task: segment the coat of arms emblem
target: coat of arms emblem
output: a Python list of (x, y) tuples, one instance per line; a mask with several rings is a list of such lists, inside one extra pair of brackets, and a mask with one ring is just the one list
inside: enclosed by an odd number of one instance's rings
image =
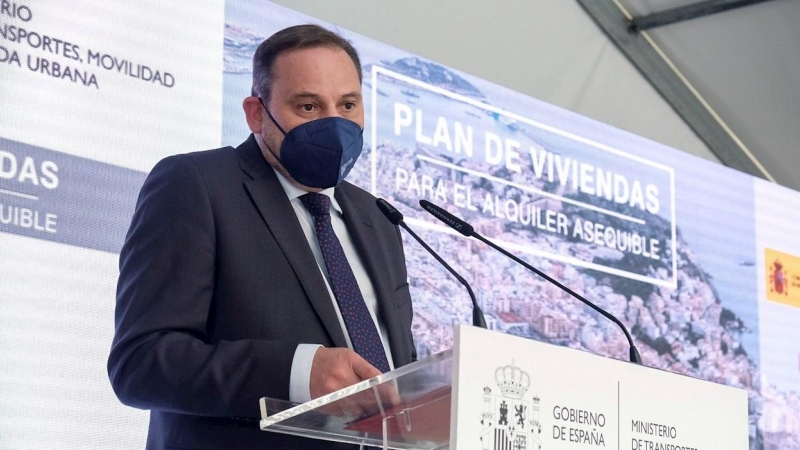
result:
[(481, 429), (480, 437), (483, 450), (541, 450), (540, 398), (535, 395), (527, 395), (531, 383), (529, 374), (518, 367), (513, 362), (509, 365), (498, 367), (495, 371), (495, 390), (488, 386), (483, 389), (483, 411), (480, 418)]

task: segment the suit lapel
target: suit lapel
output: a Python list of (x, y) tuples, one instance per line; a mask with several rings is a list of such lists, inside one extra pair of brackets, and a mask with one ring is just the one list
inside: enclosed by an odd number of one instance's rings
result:
[(272, 169), (263, 157), (253, 135), (237, 149), (242, 169), (251, 177), (244, 184), (261, 216), (292, 267), (306, 294), (335, 345), (341, 347), (347, 347), (345, 338), (331, 299), (315, 259), (289, 200)]
[(375, 290), (379, 306), (379, 315), (387, 331), (395, 367), (411, 361), (406, 342), (407, 337), (402, 323), (392, 316), (397, 308), (394, 298), (394, 287), (386, 269), (389, 265), (378, 257), (383, 253), (375, 250), (382, 246), (370, 219), (369, 215), (347, 196), (346, 189), (341, 185), (336, 189), (335, 196), (341, 207), (346, 225)]

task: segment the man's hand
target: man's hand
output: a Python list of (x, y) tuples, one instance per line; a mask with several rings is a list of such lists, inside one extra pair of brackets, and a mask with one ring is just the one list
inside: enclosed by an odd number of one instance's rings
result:
[[(329, 348), (319, 347), (316, 352), (312, 364), (310, 380), (310, 392), (312, 399), (322, 396), (381, 374), (381, 372), (352, 350), (341, 348)], [(329, 414), (351, 417), (358, 417), (375, 413), (378, 409), (376, 394), (371, 388), (359, 393), (336, 401), (324, 407), (323, 411)], [(392, 405), (399, 402), (399, 396), (392, 382), (378, 386), (377, 396), (384, 405)]]
[(313, 359), (310, 378), (310, 394), (312, 399), (322, 396), (381, 374), (381, 372), (352, 350), (343, 348), (331, 348), (319, 347), (316, 352)]

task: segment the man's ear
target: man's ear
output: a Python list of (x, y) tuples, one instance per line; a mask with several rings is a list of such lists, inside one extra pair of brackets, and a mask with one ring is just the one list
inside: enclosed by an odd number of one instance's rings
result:
[(242, 106), (245, 113), (247, 124), (251, 132), (258, 134), (262, 133), (262, 125), (265, 112), (258, 98), (253, 96), (244, 98)]

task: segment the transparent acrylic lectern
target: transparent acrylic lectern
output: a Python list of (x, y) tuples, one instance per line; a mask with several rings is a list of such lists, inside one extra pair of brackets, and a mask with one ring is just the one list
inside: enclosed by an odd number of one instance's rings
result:
[(365, 445), (387, 449), (441, 449), (449, 447), (452, 373), (452, 349), (430, 357), (303, 404), (299, 404), (267, 398), (260, 399), (262, 419), (260, 423), (261, 430), (294, 435), (315, 439)]

